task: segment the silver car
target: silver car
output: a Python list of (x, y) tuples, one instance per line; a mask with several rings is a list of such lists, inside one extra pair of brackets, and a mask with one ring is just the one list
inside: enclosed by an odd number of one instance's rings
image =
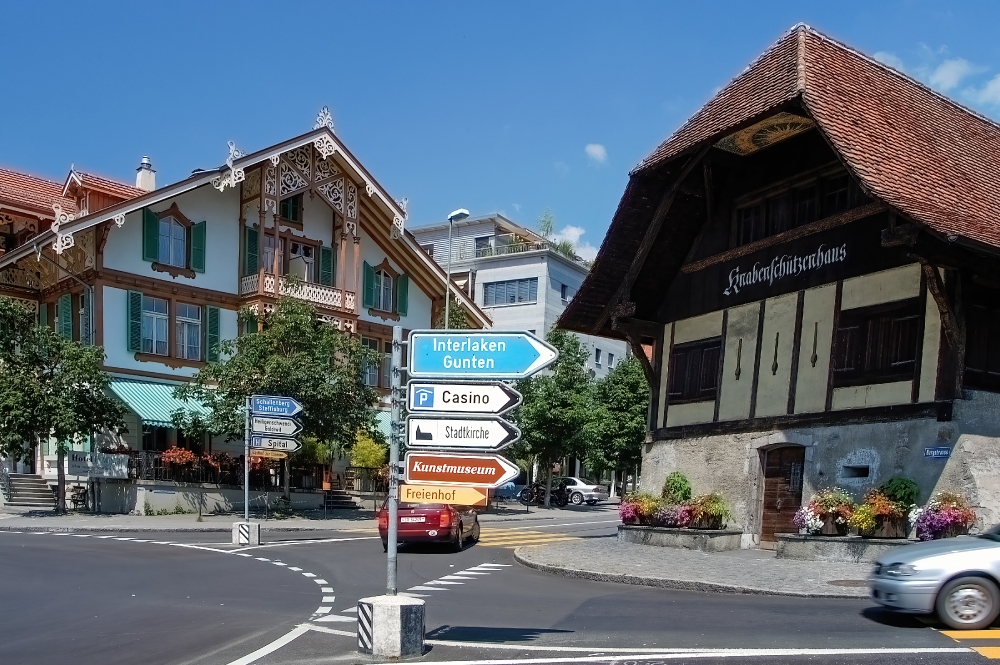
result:
[(609, 497), (609, 492), (603, 485), (599, 485), (592, 482), (587, 479), (575, 477), (562, 477), (554, 479), (554, 485), (558, 486), (559, 482), (565, 482), (569, 495), (569, 501), (575, 505), (580, 505), (585, 502), (589, 505), (594, 505), (600, 501), (606, 501)]
[(878, 558), (868, 581), (874, 600), (890, 610), (909, 613), (937, 613), (941, 621), (954, 629), (984, 629), (991, 625), (1000, 613), (1000, 524), (979, 536), (962, 536), (919, 543), (896, 548)]

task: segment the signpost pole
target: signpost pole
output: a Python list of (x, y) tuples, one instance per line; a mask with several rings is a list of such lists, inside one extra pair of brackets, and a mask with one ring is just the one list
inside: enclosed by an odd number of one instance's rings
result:
[(244, 490), (245, 522), (249, 522), (249, 480), (250, 458), (250, 430), (251, 408), (251, 398), (247, 396), (245, 407), (245, 433), (244, 440), (245, 444), (244, 469)]
[(402, 341), (402, 326), (393, 326), (393, 334), (391, 358), (391, 413), (389, 459), (390, 472), (389, 477), (387, 543), (387, 594), (393, 596), (397, 595), (397, 570), (398, 488), (398, 471), (402, 422), (401, 413), (402, 398), (398, 395), (401, 389)]

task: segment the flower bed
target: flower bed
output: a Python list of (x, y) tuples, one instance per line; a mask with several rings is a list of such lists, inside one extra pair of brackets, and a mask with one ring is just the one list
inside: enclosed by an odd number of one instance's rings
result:
[(668, 528), (718, 530), (725, 528), (727, 520), (732, 517), (722, 495), (716, 492), (701, 495), (692, 498), (690, 484), (682, 474), (674, 472), (667, 477), (661, 497), (641, 493), (624, 496), (619, 507), (619, 515), (623, 524), (660, 527)]
[(828, 488), (820, 491), (805, 505), (798, 510), (793, 518), (793, 523), (801, 532), (834, 536), (847, 534), (848, 522), (854, 513), (854, 502), (845, 490), (838, 488)]
[(921, 540), (930, 540), (967, 534), (974, 523), (977, 515), (968, 505), (964, 497), (956, 493), (940, 492), (933, 497), (924, 508), (914, 508), (910, 514), (910, 518), (916, 527), (917, 537)]

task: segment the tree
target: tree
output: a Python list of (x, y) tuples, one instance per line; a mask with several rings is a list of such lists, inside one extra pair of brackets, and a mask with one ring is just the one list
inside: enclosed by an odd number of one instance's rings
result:
[(637, 468), (641, 461), (641, 448), (647, 432), (647, 414), (650, 396), (649, 386), (638, 360), (631, 355), (619, 362), (603, 379), (595, 383), (587, 427), (587, 438), (591, 443), (586, 459), (588, 468), (618, 471)]
[[(454, 293), (452, 293), (448, 310), (448, 329), (453, 330), (460, 330), (471, 329), (470, 317), (464, 305), (454, 297)], [(437, 328), (444, 328), (445, 308), (442, 306), (433, 324)]]
[(514, 415), (522, 433), (522, 439), (512, 452), (516, 456), (537, 458), (546, 467), (546, 486), (545, 505), (549, 506), (552, 463), (568, 455), (583, 455), (587, 448), (586, 427), (588, 421), (589, 397), (591, 382), (585, 367), (587, 353), (576, 336), (563, 330), (553, 329), (546, 337), (547, 341), (559, 350), (559, 357), (544, 375), (538, 375), (519, 381), (516, 387), (525, 399)]
[(103, 430), (119, 433), (124, 430), (125, 406), (107, 393), (111, 380), (101, 367), (106, 355), (102, 347), (85, 345), (61, 337), (48, 327), (35, 325), (34, 314), (12, 299), (0, 296), (0, 455), (18, 459), (29, 456), (33, 447), (50, 439), (56, 440), (58, 485), (57, 512), (65, 512), (65, 457), (72, 443)]
[[(242, 439), (244, 433), (245, 399), (255, 393), (293, 397), (304, 406), (298, 417), (303, 425), (302, 437), (313, 437), (328, 447), (350, 445), (359, 430), (375, 432), (374, 407), (379, 394), (364, 381), (366, 365), (381, 363), (381, 356), (361, 344), (360, 339), (349, 335), (320, 320), (311, 304), (298, 299), (285, 297), (278, 301), (274, 311), (261, 319), (262, 330), (219, 342), (220, 360), (203, 367), (189, 383), (174, 390), (178, 398), (202, 402), (210, 413), (204, 417), (191, 410), (181, 410), (174, 414), (174, 425), (189, 432), (210, 432), (225, 436), (227, 440)], [(243, 322), (254, 320), (251, 313), (244, 311), (240, 316)]]
[(555, 218), (551, 211), (546, 209), (536, 222), (540, 233), (545, 239), (551, 243), (555, 251), (571, 259), (575, 260), (578, 258), (575, 252), (576, 247), (574, 241), (567, 239), (555, 240)]
[(378, 442), (365, 432), (359, 432), (355, 443), (351, 452), (351, 465), (357, 467), (380, 469), (386, 463), (388, 451), (386, 447)]

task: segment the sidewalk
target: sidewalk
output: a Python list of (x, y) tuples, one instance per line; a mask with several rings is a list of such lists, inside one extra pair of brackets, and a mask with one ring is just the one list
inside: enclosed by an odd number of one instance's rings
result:
[[(243, 514), (204, 515), (200, 523), (195, 514), (144, 516), (116, 514), (93, 514), (85, 512), (73, 512), (60, 516), (52, 512), (5, 506), (0, 509), (0, 531), (37, 530), (41, 531), (82, 532), (104, 531), (113, 532), (230, 532), (234, 521), (242, 521)], [(251, 521), (261, 522), (261, 530), (275, 532), (303, 532), (323, 530), (373, 531), (377, 528), (376, 517), (372, 510), (331, 510), (325, 519), (322, 511), (312, 511), (281, 519), (251, 513)], [(617, 517), (615, 505), (551, 508), (532, 507), (528, 513), (522, 505), (514, 504), (497, 511), (492, 505), (489, 513), (483, 513), (478, 517), (482, 523), (523, 522), (588, 518), (599, 519), (606, 514), (610, 520)]]
[(683, 590), (808, 597), (865, 598), (870, 594), (863, 582), (871, 568), (868, 564), (839, 563), (777, 559), (773, 550), (744, 550), (716, 553), (624, 543), (619, 543), (614, 536), (573, 540), (515, 549), (514, 558), (528, 567), (562, 576)]

